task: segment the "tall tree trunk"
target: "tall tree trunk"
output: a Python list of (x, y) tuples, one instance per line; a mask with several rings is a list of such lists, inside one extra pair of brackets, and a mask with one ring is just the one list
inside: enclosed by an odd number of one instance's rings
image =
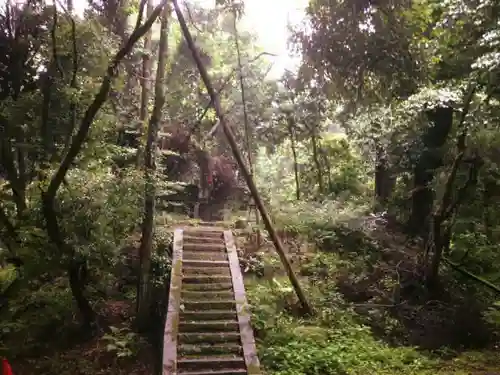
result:
[(446, 107), (439, 107), (427, 112), (430, 125), (422, 139), (423, 147), (422, 153), (414, 169), (414, 187), (412, 197), (412, 207), (411, 216), (408, 223), (409, 232), (415, 235), (422, 235), (425, 239), (428, 233), (434, 198), (434, 191), (431, 185), (434, 179), (436, 169), (442, 165), (442, 148), (445, 144), (449, 133), (452, 127), (453, 117), (453, 109)]
[[(467, 95), (464, 101), (464, 105), (457, 128), (462, 130), (457, 139), (457, 153), (446, 182), (442, 198), (438, 206), (430, 220), (430, 235), (426, 239), (426, 246), (424, 258), (424, 266), (427, 267), (425, 274), (427, 286), (431, 288), (436, 285), (438, 281), (439, 271), (444, 252), (449, 249), (457, 212), (460, 206), (466, 198), (471, 188), (475, 188), (477, 184), (479, 170), (483, 164), (482, 159), (476, 154), (472, 162), (469, 167), (468, 179), (455, 194), (454, 185), (457, 178), (458, 172), (466, 153), (466, 139), (468, 132), (468, 127), (465, 123), (465, 119), (469, 111), (471, 103), (475, 93), (476, 86), (472, 84), (469, 88)], [(441, 125), (445, 128), (433, 136), (446, 134), (450, 131), (453, 114), (453, 110), (448, 108), (449, 111), (441, 111), (441, 113), (434, 113), (435, 117), (435, 122), (441, 121)], [(432, 258), (429, 264), (429, 257), (432, 253)]]
[(316, 127), (314, 124), (311, 129), (311, 143), (313, 155), (313, 158), (316, 170), (318, 187), (319, 189), (319, 196), (322, 196), (324, 193), (323, 174), (322, 173), (321, 165), (319, 157), (317, 140)]
[[(248, 157), (248, 164), (250, 173), (253, 179), (254, 171), (252, 157), (253, 154), (250, 130), (250, 126), (248, 116), (245, 93), (245, 88), (242, 64), (241, 58), (241, 54), (239, 42), (239, 38), (237, 26), (237, 14), (236, 7), (233, 8), (234, 25), (233, 25), (235, 37), (235, 45), (237, 53), (238, 66), (240, 87), (244, 118), (244, 124), (246, 145)], [(257, 229), (257, 247), (260, 247), (261, 241), (260, 231), (258, 227), (260, 223), (260, 218), (259, 213), (257, 208), (255, 206), (255, 214)]]
[[(9, 181), (12, 192), (13, 200), (16, 206), (18, 217), (21, 217), (26, 208), (26, 177), (20, 175), (21, 171), (16, 165), (16, 155), (11, 141), (0, 131), (0, 156), (1, 164), (6, 174), (8, 182)], [(6, 138), (1, 139), (2, 135)]]
[[(150, 29), (144, 38), (144, 49), (142, 59), (142, 77), (140, 78), (141, 84), (141, 98), (139, 118), (140, 125), (138, 131), (139, 147), (138, 145), (136, 163), (137, 167), (141, 167), (143, 154), (142, 149), (142, 142), (140, 141), (144, 132), (145, 124), (148, 114), (148, 108), (150, 96), (150, 85), (151, 65), (152, 43), (152, 32)], [(148, 0), (147, 7), (147, 16), (149, 17), (153, 9), (153, 0)]]
[(164, 81), (167, 58), (168, 42), (168, 19), (170, 12), (170, 7), (167, 3), (164, 7), (161, 18), (161, 26), (158, 65), (156, 74), (154, 108), (149, 123), (147, 140), (145, 152), (145, 198), (144, 217), (142, 227), (142, 235), (140, 249), (140, 272), (137, 299), (137, 304), (138, 324), (140, 329), (147, 329), (150, 309), (150, 272), (154, 230), (155, 200), (156, 196), (155, 175), (156, 171), (155, 156), (157, 149), (157, 135), (163, 107), (165, 102)]
[(298, 165), (297, 158), (297, 154), (295, 140), (294, 122), (291, 116), (289, 115), (287, 119), (288, 130), (291, 143), (291, 147), (293, 158), (294, 171), (295, 183), (296, 196), (296, 200), (300, 200), (300, 183)]
[(382, 211), (386, 209), (387, 205), (392, 193), (394, 186), (395, 180), (391, 175), (385, 151), (382, 145), (377, 145), (376, 148), (375, 181), (375, 211)]

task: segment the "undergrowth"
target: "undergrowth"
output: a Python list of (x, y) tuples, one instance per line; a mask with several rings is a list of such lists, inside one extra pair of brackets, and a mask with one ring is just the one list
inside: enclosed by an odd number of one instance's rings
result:
[(431, 362), (412, 348), (392, 348), (373, 338), (370, 328), (356, 321), (355, 315), (334, 287), (329, 295), (324, 295), (316, 287), (309, 287), (308, 293), (317, 309), (317, 314), (312, 318), (301, 318), (295, 315), (290, 301), (294, 301), (292, 290), (286, 280), (280, 279), (268, 285), (255, 283), (248, 286), (249, 299), (253, 307), (253, 315), (252, 320), (258, 341), (260, 357), (263, 365), (272, 375), (285, 375), (347, 374), (352, 375), (375, 374), (418, 374), (422, 369), (430, 368)]
[[(495, 329), (488, 324), (484, 314), (495, 299), (481, 288), (448, 270), (442, 272), (443, 287), (436, 293), (429, 294), (422, 285), (418, 268), (419, 246), (410, 243), (382, 216), (371, 215), (364, 204), (326, 202), (321, 205), (282, 204), (274, 213), (290, 257), (315, 311), (312, 317), (302, 317), (292, 286), (279, 270), (279, 262), (273, 251), (250, 255), (244, 269), (254, 277), (247, 277), (247, 292), (253, 311), (252, 320), (257, 340), (261, 362), (269, 375), (310, 375), (323, 374), (356, 375), (374, 374), (381, 375), (466, 375), (500, 375), (500, 357), (495, 352), (497, 338)], [(309, 252), (298, 254), (293, 249), (301, 246), (292, 242), (310, 241)]]

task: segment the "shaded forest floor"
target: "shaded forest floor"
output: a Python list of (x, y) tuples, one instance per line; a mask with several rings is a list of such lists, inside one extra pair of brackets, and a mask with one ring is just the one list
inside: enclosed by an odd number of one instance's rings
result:
[[(14, 375), (48, 374), (46, 375), (93, 374), (99, 375), (110, 374), (148, 375), (153, 373), (154, 353), (149, 343), (133, 334), (132, 326), (134, 305), (130, 301), (124, 300), (110, 300), (100, 304), (99, 312), (111, 325), (116, 332), (101, 333), (98, 337), (90, 339), (77, 323), (76, 318), (69, 312), (75, 309), (69, 304), (68, 314), (64, 319), (60, 314), (55, 321), (47, 317), (54, 306), (46, 305), (37, 307), (38, 312), (31, 318), (39, 321), (31, 324), (25, 323), (24, 319), (30, 319), (27, 315), (19, 317), (17, 321), (18, 329), (12, 324), (2, 324), (4, 330), (12, 326), (13, 332), (2, 344), (7, 357), (12, 366)], [(61, 289), (58, 293), (67, 293)], [(106, 334), (112, 337), (106, 340)]]
[[(137, 257), (137, 237), (133, 235), (128, 246), (123, 249), (121, 261), (111, 274), (92, 274), (93, 282), (87, 291), (99, 317), (99, 334), (95, 335), (82, 329), (66, 277), (61, 277), (51, 280), (32, 280), (27, 283), (21, 279), (22, 287), (8, 292), (12, 296), (0, 310), (0, 357), (5, 356), (11, 364), (14, 375), (78, 375), (91, 374), (100, 375), (111, 374), (148, 375), (153, 374), (157, 353), (150, 341), (134, 333), (135, 309), (135, 279), (131, 272)], [(161, 327), (158, 332), (162, 333)]]

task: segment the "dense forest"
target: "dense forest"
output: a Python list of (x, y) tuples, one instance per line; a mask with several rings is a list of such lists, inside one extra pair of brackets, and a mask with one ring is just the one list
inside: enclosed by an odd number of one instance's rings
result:
[[(309, 0), (303, 22), (289, 26), (289, 52), (301, 58), (297, 71), (285, 71), (279, 79), (270, 78), (273, 55), (259, 47), (257, 35), (238, 26), (245, 15), (245, 1), (216, 0), (209, 9), (188, 1), (87, 0), (83, 15), (76, 12), (73, 0), (5, 1), (0, 9), (0, 358), (7, 358), (15, 375), (46, 374), (161, 374), (162, 341), (172, 254), (172, 228), (192, 220), (193, 206), (167, 204), (164, 197), (205, 195), (199, 214), (205, 220), (218, 220), (235, 229), (262, 367), (267, 374), (500, 375), (500, 251), (496, 241), (500, 239), (500, 157), (500, 86), (500, 2), (493, 0)], [(245, 164), (284, 246), (294, 273), (313, 311), (305, 311), (256, 209), (239, 162)], [(234, 136), (239, 153), (228, 142), (226, 126)]]

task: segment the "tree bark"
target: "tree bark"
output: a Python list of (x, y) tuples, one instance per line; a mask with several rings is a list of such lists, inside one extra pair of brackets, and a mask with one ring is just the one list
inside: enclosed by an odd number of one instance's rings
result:
[(434, 198), (434, 190), (431, 185), (434, 179), (436, 169), (442, 165), (442, 148), (445, 144), (453, 123), (453, 109), (449, 107), (439, 107), (427, 112), (427, 116), (431, 125), (422, 138), (423, 150), (417, 163), (414, 169), (414, 189), (412, 195), (412, 210), (408, 225), (409, 232), (414, 235), (421, 235), (426, 239), (428, 233)]
[(168, 20), (170, 12), (170, 5), (165, 5), (162, 13), (158, 65), (155, 83), (155, 91), (154, 108), (149, 123), (147, 141), (145, 151), (145, 198), (144, 217), (142, 227), (142, 234), (141, 243), (139, 251), (140, 263), (140, 270), (139, 283), (137, 297), (137, 306), (138, 324), (140, 329), (146, 329), (148, 324), (150, 308), (150, 272), (154, 230), (155, 201), (156, 197), (155, 175), (156, 171), (155, 156), (157, 148), (157, 135), (163, 107), (165, 102), (164, 81), (167, 58), (168, 42)]
[(319, 197), (321, 197), (324, 193), (323, 175), (322, 172), (321, 165), (319, 157), (317, 141), (316, 126), (313, 124), (311, 127), (311, 142), (313, 157), (313, 159), (315, 166), (317, 178), (318, 188)]
[(381, 145), (377, 145), (376, 154), (375, 177), (375, 212), (384, 211), (387, 207), (388, 202), (392, 194), (394, 187), (395, 180), (391, 175), (385, 151)]
[[(453, 189), (459, 169), (465, 156), (466, 148), (466, 139), (468, 132), (468, 126), (464, 124), (466, 116), (469, 111), (476, 87), (473, 84), (469, 89), (464, 105), (458, 127), (463, 129), (457, 139), (457, 149), (458, 153), (456, 156), (446, 182), (444, 192), (440, 203), (432, 217), (430, 230), (432, 235), (426, 242), (425, 261), (424, 265), (427, 269), (425, 274), (427, 286), (431, 288), (437, 284), (439, 275), (439, 268), (445, 251), (449, 249), (457, 212), (467, 195), (469, 190), (477, 185), (479, 170), (483, 163), (477, 154), (469, 167), (469, 172), (467, 181), (459, 188), (455, 198), (453, 193)], [(428, 257), (432, 253), (432, 258), (429, 265)], [(447, 116), (452, 117), (452, 113)]]
[(297, 155), (295, 141), (295, 137), (294, 124), (293, 120), (289, 114), (287, 117), (287, 122), (289, 135), (291, 143), (291, 148), (293, 157), (294, 171), (295, 182), (296, 198), (297, 201), (300, 200), (300, 183), (298, 165), (297, 159)]
[[(137, 168), (141, 166), (143, 156), (141, 147), (142, 147), (141, 141), (148, 115), (148, 108), (150, 96), (150, 85), (151, 65), (152, 43), (152, 32), (151, 29), (145, 34), (142, 59), (142, 77), (140, 78), (141, 84), (141, 100), (139, 118), (140, 125), (138, 132), (139, 145), (137, 151), (137, 158), (136, 162)], [(153, 10), (153, 0), (148, 0), (147, 7), (147, 16), (149, 17)]]

